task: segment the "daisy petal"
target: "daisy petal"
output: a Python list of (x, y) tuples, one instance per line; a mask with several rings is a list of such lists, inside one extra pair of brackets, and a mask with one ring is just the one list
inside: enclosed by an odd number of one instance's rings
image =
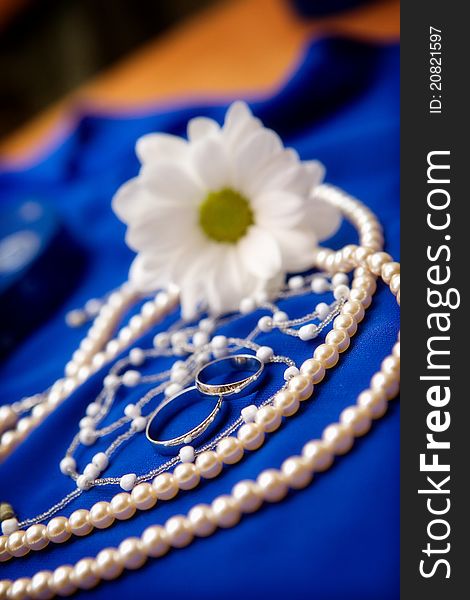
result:
[(318, 241), (324, 240), (332, 236), (339, 228), (341, 221), (341, 215), (337, 208), (325, 202), (314, 196), (305, 202), (305, 211), (306, 215), (305, 226), (314, 231), (317, 236)]
[(112, 208), (121, 221), (127, 223), (134, 222), (143, 218), (152, 212), (152, 198), (142, 181), (138, 178), (133, 178), (121, 186), (115, 194), (112, 200)]
[(205, 117), (198, 117), (191, 119), (188, 123), (187, 132), (188, 138), (192, 143), (202, 138), (219, 131), (220, 127), (218, 123), (212, 119)]
[(204, 192), (197, 182), (184, 167), (176, 162), (168, 161), (161, 161), (148, 168), (142, 176), (142, 178), (150, 192), (156, 196), (176, 201), (188, 203), (196, 203), (202, 200), (204, 196)]
[(224, 141), (232, 152), (236, 150), (240, 144), (242, 144), (251, 133), (262, 128), (262, 122), (253, 116), (247, 104), (242, 101), (235, 101), (229, 108), (227, 112), (222, 132)]
[(234, 179), (239, 187), (243, 192), (248, 193), (250, 188), (250, 183), (260, 169), (278, 152), (282, 149), (282, 144), (278, 135), (271, 130), (263, 129), (251, 134), (245, 142), (238, 148), (234, 158)]
[(281, 267), (281, 254), (277, 242), (270, 232), (258, 226), (254, 225), (249, 228), (246, 236), (239, 241), (238, 246), (240, 253), (240, 257), (245, 268), (251, 273), (256, 276), (266, 280), (275, 276), (279, 271)]
[(280, 190), (272, 190), (259, 195), (254, 198), (252, 202), (255, 214), (255, 222), (262, 227), (269, 230), (271, 227), (286, 228), (296, 227), (302, 221), (304, 214), (303, 207), (304, 203), (301, 197), (291, 193)]
[(167, 284), (166, 279), (163, 271), (160, 266), (156, 265), (144, 255), (140, 254), (136, 256), (131, 265), (129, 273), (129, 280), (135, 288), (141, 292), (151, 292)]
[(313, 266), (314, 256), (314, 250), (316, 246), (316, 240), (311, 231), (294, 230), (286, 229), (272, 229), (272, 234), (276, 240), (279, 246), (282, 258), (282, 267), (284, 271), (291, 272), (296, 272), (303, 271)]
[(273, 177), (277, 177), (282, 172), (299, 163), (298, 153), (294, 150), (289, 148), (278, 153), (262, 168), (255, 174), (249, 184), (248, 192), (251, 197), (255, 196), (265, 189), (269, 189), (269, 184)]
[(188, 152), (188, 143), (180, 137), (168, 134), (160, 134), (154, 133), (145, 135), (138, 139), (136, 146), (136, 153), (141, 163), (152, 162), (163, 159), (185, 160)]
[(218, 136), (208, 136), (193, 144), (191, 149), (191, 153), (195, 168), (203, 183), (208, 190), (216, 191), (230, 184), (228, 162), (225, 149)]

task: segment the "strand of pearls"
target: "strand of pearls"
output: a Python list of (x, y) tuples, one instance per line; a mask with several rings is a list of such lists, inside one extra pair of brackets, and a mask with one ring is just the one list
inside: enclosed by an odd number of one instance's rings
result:
[[(136, 483), (135, 476), (130, 484), (130, 492), (120, 492), (113, 497), (110, 502), (98, 501), (90, 510), (80, 509), (71, 514), (69, 518), (62, 516), (55, 517), (46, 524), (33, 524), (25, 531), (13, 531), (8, 535), (0, 536), (0, 562), (26, 555), (31, 550), (41, 550), (51, 542), (59, 545), (74, 536), (88, 535), (95, 529), (107, 528), (116, 521), (129, 519), (139, 510), (147, 510), (154, 507), (158, 500), (168, 500), (174, 498), (180, 490), (190, 490), (197, 486), (201, 479), (211, 479), (219, 475), (223, 466), (238, 463), (246, 451), (255, 451), (263, 445), (267, 434), (272, 433), (280, 427), (283, 420), (292, 416), (298, 412), (301, 402), (311, 397), (315, 385), (322, 381), (327, 370), (333, 368), (339, 360), (339, 355), (349, 347), (351, 337), (355, 335), (359, 324), (364, 317), (365, 307), (370, 306), (375, 289), (375, 278), (356, 275), (353, 279), (351, 294), (354, 290), (360, 292), (357, 300), (349, 300), (341, 305), (340, 312), (333, 322), (333, 328), (327, 335), (324, 343), (317, 347), (312, 358), (306, 360), (299, 369), (285, 375), (287, 382), (284, 388), (274, 396), (272, 401), (260, 407), (248, 407), (251, 414), (243, 415), (246, 422), (239, 427), (236, 435), (229, 435), (221, 438), (211, 450), (202, 449), (194, 462), (182, 462), (171, 472), (163, 472), (157, 475), (151, 484), (147, 482)], [(272, 359), (272, 349), (262, 346), (258, 351), (258, 356), (268, 361)], [(357, 280), (361, 280), (361, 286), (354, 285)], [(227, 337), (223, 342), (226, 348)], [(369, 286), (373, 281), (374, 287)]]
[[(370, 429), (372, 421), (385, 415), (389, 401), (398, 394), (400, 373), (400, 345), (399, 338), (391, 353), (383, 360), (380, 370), (371, 378), (369, 387), (358, 396), (356, 403), (342, 411), (339, 421), (326, 427), (321, 439), (308, 442), (303, 448), (301, 455), (288, 457), (278, 469), (268, 469), (261, 472), (255, 480), (244, 480), (236, 484), (230, 494), (218, 496), (210, 505), (197, 504), (186, 514), (170, 517), (163, 526), (154, 525), (146, 529), (140, 537), (130, 537), (123, 540), (117, 548), (105, 548), (95, 557), (82, 558), (74, 565), (62, 565), (53, 571), (39, 571), (31, 578), (23, 577), (14, 581), (4, 580), (0, 582), (0, 597), (15, 600), (30, 598), (50, 598), (57, 594), (66, 595), (95, 587), (99, 582), (118, 578), (125, 569), (132, 570), (140, 568), (149, 558), (162, 556), (171, 548), (181, 548), (190, 544), (195, 537), (208, 537), (218, 528), (227, 528), (237, 525), (243, 513), (255, 513), (264, 503), (282, 502), (289, 489), (301, 489), (309, 485), (315, 472), (326, 471), (332, 464), (336, 455), (346, 454), (353, 446), (355, 437), (360, 437)], [(314, 357), (302, 365), (302, 373), (291, 380), (289, 393), (303, 388), (305, 394), (312, 393), (313, 387), (309, 373), (315, 364), (326, 370), (337, 363), (341, 345), (358, 327), (349, 311), (344, 312), (345, 305), (335, 323), (331, 338), (315, 350)], [(365, 253), (359, 247), (348, 258), (356, 267), (370, 273), (370, 278), (380, 275), (400, 303), (400, 265), (392, 261), (390, 256), (382, 252)], [(369, 286), (365, 284), (354, 288), (368, 294)], [(104, 519), (109, 518), (107, 511), (103, 509)]]
[(116, 357), (122, 350), (138, 338), (144, 331), (164, 318), (177, 304), (179, 295), (173, 290), (158, 293), (154, 300), (146, 302), (142, 307), (140, 313), (131, 317), (128, 324), (121, 328), (114, 339), (110, 339), (112, 334), (125, 311), (135, 302), (137, 296), (127, 283), (117, 291), (112, 293), (100, 310), (86, 336), (65, 367), (64, 377), (56, 381), (47, 392), (43, 401), (33, 407), (30, 415), (18, 419), (18, 415), (12, 407), (7, 405), (0, 407), (0, 432), (3, 432), (0, 439), (0, 463), (4, 461), (8, 456), (27, 436), (34, 429), (81, 384), (87, 380), (90, 376)]

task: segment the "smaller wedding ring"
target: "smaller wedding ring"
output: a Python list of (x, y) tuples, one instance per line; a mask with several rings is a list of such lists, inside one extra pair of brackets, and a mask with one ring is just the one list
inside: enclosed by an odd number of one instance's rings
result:
[[(213, 361), (203, 366), (196, 374), (195, 381), (197, 389), (203, 394), (224, 396), (224, 398), (238, 394), (242, 391), (248, 392), (262, 374), (264, 369), (264, 363), (255, 356), (246, 354), (233, 355), (235, 356), (224, 357)], [(237, 379), (233, 378), (242, 373), (244, 377)]]

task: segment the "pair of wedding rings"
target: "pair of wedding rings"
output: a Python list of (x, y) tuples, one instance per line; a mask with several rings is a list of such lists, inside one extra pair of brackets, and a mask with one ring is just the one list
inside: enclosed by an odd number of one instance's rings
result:
[[(146, 430), (147, 439), (160, 450), (171, 449), (176, 452), (183, 446), (191, 444), (203, 435), (207, 435), (221, 411), (223, 400), (238, 395), (243, 391), (245, 394), (249, 393), (264, 371), (264, 363), (254, 355), (240, 354), (215, 360), (200, 368), (195, 376), (195, 382), (193, 386), (186, 388), (161, 402), (149, 419)], [(191, 404), (208, 398), (216, 399), (215, 405), (209, 414), (201, 421), (183, 433), (169, 439), (160, 439), (161, 418), (165, 409), (177, 407), (179, 413)]]

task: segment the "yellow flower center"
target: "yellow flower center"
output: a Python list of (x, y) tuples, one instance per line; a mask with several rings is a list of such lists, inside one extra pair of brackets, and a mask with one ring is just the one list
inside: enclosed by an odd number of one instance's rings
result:
[(254, 223), (253, 214), (248, 200), (241, 194), (230, 188), (224, 188), (219, 191), (209, 193), (199, 207), (199, 223), (202, 229), (207, 236), (215, 241), (222, 242), (235, 243), (246, 234), (247, 229)]

